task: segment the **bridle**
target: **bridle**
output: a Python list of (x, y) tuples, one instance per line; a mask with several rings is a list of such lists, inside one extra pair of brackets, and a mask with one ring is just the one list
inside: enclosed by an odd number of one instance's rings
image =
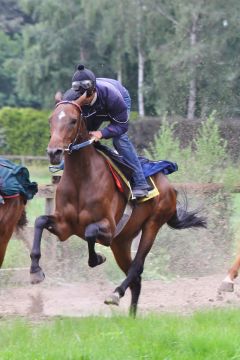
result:
[[(70, 154), (74, 151), (76, 151), (87, 146), (92, 144), (95, 140), (96, 139), (92, 138), (91, 139), (84, 142), (80, 143), (77, 144), (77, 140), (80, 133), (79, 128), (80, 130), (80, 122), (79, 122), (76, 136), (73, 142), (69, 144), (67, 148), (63, 150), (66, 152), (69, 154)], [(81, 106), (77, 104), (77, 103), (73, 101), (64, 100), (59, 102), (58, 102), (55, 107), (55, 110), (59, 105), (64, 104), (70, 104), (76, 107), (82, 117), (83, 117), (82, 112)]]
[(79, 111), (81, 115), (82, 114), (82, 110), (80, 106), (80, 104), (79, 106), (76, 102), (72, 101), (64, 100), (63, 101), (59, 101), (55, 106), (56, 109), (59, 105), (64, 104), (70, 104), (74, 105)]

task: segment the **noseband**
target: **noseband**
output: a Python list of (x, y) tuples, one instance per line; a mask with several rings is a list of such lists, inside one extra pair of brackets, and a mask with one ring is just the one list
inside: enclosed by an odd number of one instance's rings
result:
[[(66, 152), (69, 154), (70, 154), (74, 151), (76, 151), (87, 146), (92, 144), (93, 143), (95, 139), (93, 138), (84, 142), (77, 144), (76, 142), (78, 137), (79, 131), (77, 131), (77, 134), (74, 141), (68, 145), (68, 148), (64, 149), (64, 152)], [(79, 110), (80, 114), (81, 115), (82, 115), (82, 111), (81, 107), (77, 103), (73, 101), (64, 100), (59, 102), (58, 102), (55, 107), (56, 109), (59, 105), (64, 104), (70, 104), (74, 106)]]

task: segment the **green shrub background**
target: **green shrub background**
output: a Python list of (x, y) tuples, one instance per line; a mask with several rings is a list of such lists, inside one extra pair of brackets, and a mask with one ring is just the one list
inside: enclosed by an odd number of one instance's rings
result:
[(44, 156), (46, 153), (46, 149), (49, 138), (49, 127), (48, 123), (49, 111), (37, 110), (30, 108), (15, 108), (5, 107), (0, 110), (0, 150), (1, 154), (28, 155)]

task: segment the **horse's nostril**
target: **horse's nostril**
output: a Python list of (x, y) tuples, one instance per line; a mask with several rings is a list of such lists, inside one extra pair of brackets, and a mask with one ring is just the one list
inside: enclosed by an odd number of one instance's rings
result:
[(62, 154), (63, 152), (63, 150), (61, 149), (57, 149), (55, 153), (56, 156), (58, 156)]
[(63, 154), (63, 149), (57, 148), (53, 148), (49, 149), (48, 147), (47, 152), (47, 154), (51, 157), (59, 156)]

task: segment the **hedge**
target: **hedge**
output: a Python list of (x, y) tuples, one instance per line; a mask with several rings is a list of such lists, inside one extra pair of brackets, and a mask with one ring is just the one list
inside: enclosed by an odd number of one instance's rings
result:
[(0, 110), (0, 150), (1, 154), (28, 155), (36, 155), (40, 156), (46, 154), (46, 149), (49, 139), (49, 125), (48, 123), (49, 111), (36, 110), (31, 108), (15, 108), (5, 107)]

